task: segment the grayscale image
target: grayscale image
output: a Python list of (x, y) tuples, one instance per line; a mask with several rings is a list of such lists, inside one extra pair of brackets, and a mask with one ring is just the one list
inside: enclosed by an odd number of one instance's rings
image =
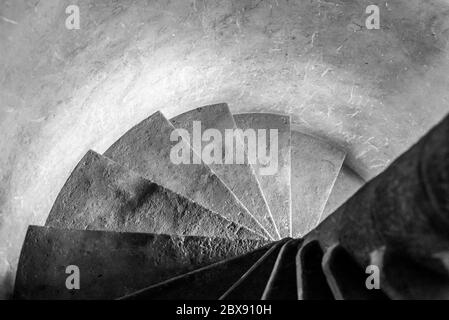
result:
[[(449, 300), (449, 0), (0, 0), (0, 247), (0, 300), (178, 300), (171, 314), (210, 317), (221, 315), (269, 315), (277, 312), (270, 300)], [(189, 300), (224, 300), (220, 308), (188, 304)], [(261, 301), (257, 303), (225, 304), (231, 300)]]

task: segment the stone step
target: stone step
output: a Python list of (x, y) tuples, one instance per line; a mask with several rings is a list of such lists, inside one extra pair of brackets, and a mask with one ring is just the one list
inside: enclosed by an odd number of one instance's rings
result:
[(171, 300), (175, 299), (184, 300), (215, 300), (219, 298), (223, 292), (239, 279), (242, 275), (268, 251), (273, 244), (263, 247), (238, 257), (216, 263), (168, 280), (164, 282), (140, 291), (123, 298), (127, 300)]
[[(136, 172), (145, 178), (177, 193), (224, 217), (261, 235), (269, 237), (267, 233), (242, 205), (235, 196), (213, 172), (204, 163), (194, 164), (175, 164), (172, 160), (170, 155), (178, 140), (172, 142), (170, 138), (172, 133), (175, 129), (171, 124), (160, 112), (156, 113), (141, 122), (127, 132), (106, 151), (104, 155), (127, 168)], [(190, 146), (184, 143), (183, 145), (190, 154)], [(194, 153), (195, 161), (199, 158)]]
[(293, 239), (284, 244), (280, 251), (262, 296), (262, 300), (298, 300), (297, 291), (297, 282), (295, 281), (296, 277), (296, 257), (301, 243), (301, 239)]
[(188, 199), (145, 179), (121, 166), (109, 159), (90, 150), (78, 164), (60, 192), (46, 221), (46, 226), (70, 229), (83, 229), (129, 232), (161, 233), (165, 234), (219, 237), (232, 239), (241, 238), (260, 238), (260, 236), (204, 208)]
[(280, 251), (287, 239), (280, 241), (271, 247), (249, 270), (220, 297), (220, 300), (260, 300), (262, 296)]
[[(271, 162), (273, 170), (268, 170), (267, 165), (260, 162), (253, 165), (263, 193), (265, 197), (271, 212), (271, 217), (265, 217), (266, 225), (273, 219), (278, 232), (282, 238), (287, 237), (291, 235), (291, 230), (290, 217), (291, 213), (290, 202), (290, 180), (291, 172), (290, 155), (291, 151), (290, 134), (290, 117), (283, 115), (263, 113), (247, 113), (234, 115), (235, 122), (238, 127), (244, 130), (253, 129), (258, 133), (260, 129), (266, 129), (266, 138), (268, 149), (271, 153), (270, 136), (270, 129), (277, 130), (277, 152), (273, 151), (274, 158)], [(262, 156), (272, 154), (261, 152)], [(257, 147), (253, 146), (254, 150)]]
[[(344, 248), (337, 244), (327, 249), (323, 257), (322, 266), (328, 283), (336, 300), (389, 300), (388, 296), (382, 291), (380, 285), (378, 289), (373, 288), (369, 289), (367, 283), (372, 284), (368, 278), (371, 274), (372, 268), (369, 273), (366, 273), (366, 269), (361, 267), (353, 257)], [(373, 266), (377, 268), (379, 266)]]
[[(214, 162), (206, 161), (203, 156), (202, 159), (236, 196), (240, 201), (257, 220), (262, 221), (261, 217), (270, 216), (268, 207), (259, 185), (252, 166), (247, 163), (237, 164), (236, 151), (243, 150), (243, 143), (239, 140), (234, 139), (232, 134), (227, 140), (225, 134), (233, 133), (236, 128), (236, 124), (227, 104), (216, 104), (192, 110), (177, 116), (170, 120), (174, 127), (185, 130), (189, 133), (190, 139), (190, 145), (197, 154), (201, 154), (209, 149), (208, 156), (212, 152), (215, 157), (213, 158)], [(202, 135), (206, 131), (214, 136), (205, 137), (206, 142), (201, 140)], [(233, 162), (228, 163), (225, 150), (232, 155)], [(198, 143), (195, 143), (196, 137), (198, 137)], [(277, 237), (276, 233), (270, 236)]]
[[(244, 240), (230, 240), (218, 238), (171, 236), (139, 233), (123, 233), (100, 231), (59, 229), (44, 227), (30, 226), (27, 233), (18, 266), (15, 289), (15, 298), (20, 299), (115, 299), (168, 279), (222, 260), (241, 255), (267, 244), (266, 241)], [(68, 290), (65, 284), (70, 274), (66, 274), (66, 268), (73, 265), (79, 268), (80, 290)]]
[(291, 179), (292, 201), (292, 230), (294, 238), (303, 236), (316, 227), (320, 220), (332, 189), (342, 166), (345, 156), (345, 152), (338, 148), (318, 138), (295, 131), (292, 131), (292, 175)]
[(313, 240), (306, 243), (304, 243), (298, 252), (296, 258), (296, 263), (297, 271), (296, 275), (297, 283), (297, 296), (299, 300), (335, 300), (332, 292), (323, 270), (322, 265), (324, 253), (319, 242), (315, 240)]
[(344, 164), (339, 173), (336, 181), (330, 195), (325, 208), (320, 222), (326, 218), (337, 209), (353, 195), (365, 184), (365, 181), (356, 173)]

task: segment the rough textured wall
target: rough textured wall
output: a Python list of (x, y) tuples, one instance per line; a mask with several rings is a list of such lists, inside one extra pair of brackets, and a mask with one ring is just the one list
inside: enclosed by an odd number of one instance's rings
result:
[[(11, 283), (27, 223), (42, 224), (60, 188), (77, 162), (89, 148), (102, 152), (127, 129), (160, 108), (168, 117), (204, 104), (228, 101), (233, 111), (268, 111), (291, 112), (296, 127), (328, 138), (341, 144), (348, 150), (350, 163), (366, 178), (373, 177), (449, 111), (449, 57), (448, 50), (449, 28), (449, 1), (397, 0), (393, 1), (333, 0), (202, 1), (198, 0), (155, 1), (67, 1), (34, 1), (4, 0), (0, 4), (0, 252), (0, 287), (4, 294)], [(374, 3), (381, 7), (381, 31), (363, 29), (366, 6)], [(81, 8), (81, 30), (65, 29), (65, 6), (76, 3)]]

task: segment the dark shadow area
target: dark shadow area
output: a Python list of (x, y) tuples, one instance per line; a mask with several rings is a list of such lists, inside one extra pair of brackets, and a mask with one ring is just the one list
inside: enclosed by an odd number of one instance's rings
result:
[(324, 254), (318, 242), (319, 241), (312, 241), (301, 248), (299, 254), (299, 259), (297, 267), (298, 269), (298, 287), (302, 292), (302, 296), (299, 296), (299, 299), (306, 300), (334, 300), (332, 292), (326, 280), (326, 278), (322, 270), (321, 264)]

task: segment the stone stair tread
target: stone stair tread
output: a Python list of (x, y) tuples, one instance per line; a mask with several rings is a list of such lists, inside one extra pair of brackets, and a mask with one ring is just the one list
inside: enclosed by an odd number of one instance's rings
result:
[[(233, 114), (237, 127), (243, 130), (252, 129), (258, 130), (261, 129), (278, 129), (278, 142), (277, 169), (275, 173), (271, 175), (263, 175), (260, 171), (261, 165), (257, 164), (253, 165), (258, 180), (276, 226), (279, 233), (282, 238), (291, 236), (291, 226), (290, 219), (291, 215), (290, 198), (290, 187), (291, 165), (290, 161), (291, 151), (290, 124), (291, 120), (289, 116), (276, 114), (264, 113), (245, 113), (241, 114)], [(270, 135), (269, 131), (266, 133), (267, 141)]]
[[(267, 241), (245, 240), (230, 240), (221, 238), (191, 237), (137, 233), (123, 233), (102, 231), (58, 229), (46, 227), (30, 226), (27, 233), (18, 266), (15, 289), (15, 298), (20, 299), (115, 299), (160, 282), (219, 261), (241, 255), (266, 245)], [(68, 265), (76, 265), (80, 271), (81, 286), (79, 290), (68, 290), (64, 284), (68, 276), (65, 272)]]
[(318, 138), (305, 134), (296, 131), (292, 131), (292, 173), (291, 177), (292, 205), (292, 228), (293, 236), (299, 237), (303, 236), (316, 227), (320, 220), (332, 189), (342, 166), (345, 156), (345, 152), (338, 148)]
[(360, 176), (347, 166), (343, 165), (342, 169), (340, 171), (331, 193), (328, 200), (322, 216), (321, 222), (337, 209), (353, 195), (363, 186), (365, 182)]
[(232, 239), (241, 238), (252, 238), (256, 239), (260, 237), (252, 232), (225, 219), (221, 216), (204, 208), (190, 200), (141, 177), (135, 173), (126, 169), (109, 159), (93, 151), (89, 151), (78, 164), (60, 192), (46, 221), (46, 226), (70, 229), (83, 229), (129, 232), (163, 233), (167, 234), (221, 237)]
[[(221, 163), (206, 163), (212, 170), (236, 196), (240, 201), (259, 222), (264, 222), (261, 218), (270, 215), (269, 210), (252, 166), (247, 163), (241, 164), (236, 163), (230, 164), (225, 164), (225, 151), (220, 153)], [(191, 140), (190, 144), (197, 154), (201, 154), (205, 146), (209, 146), (213, 144), (219, 150), (231, 150), (235, 149), (231, 147), (225, 149), (225, 130), (236, 130), (236, 124), (227, 104), (223, 103), (221, 104), (211, 105), (198, 108), (184, 113), (175, 117), (170, 120), (174, 127), (186, 130), (190, 135), (191, 139), (198, 133), (200, 138), (205, 130), (212, 129), (218, 130), (222, 139), (218, 140), (209, 140), (198, 145)], [(194, 134), (194, 121), (198, 121), (202, 127)], [(271, 234), (272, 237), (276, 237), (276, 234)]]
[(136, 172), (149, 180), (175, 192), (226, 218), (259, 234), (269, 237), (266, 232), (244, 207), (240, 203), (236, 197), (210, 169), (204, 163), (196, 164), (174, 164), (170, 157), (171, 150), (175, 143), (170, 141), (171, 134), (175, 129), (167, 119), (159, 111), (138, 124), (127, 132), (106, 151), (104, 155), (127, 168)]
[(190, 300), (217, 300), (223, 292), (234, 283), (255, 263), (267, 252), (274, 243), (271, 244), (240, 256), (216, 263), (168, 280), (122, 298), (128, 300), (171, 300), (175, 299)]
[(262, 300), (298, 300), (297, 291), (297, 282), (293, 280), (296, 279), (296, 256), (298, 252), (301, 241), (300, 239), (293, 239), (285, 243), (280, 251), (265, 289), (262, 296)]
[(220, 297), (220, 300), (259, 300), (262, 296), (273, 269), (279, 253), (285, 242), (285, 240), (277, 243), (270, 248), (247, 272)]

